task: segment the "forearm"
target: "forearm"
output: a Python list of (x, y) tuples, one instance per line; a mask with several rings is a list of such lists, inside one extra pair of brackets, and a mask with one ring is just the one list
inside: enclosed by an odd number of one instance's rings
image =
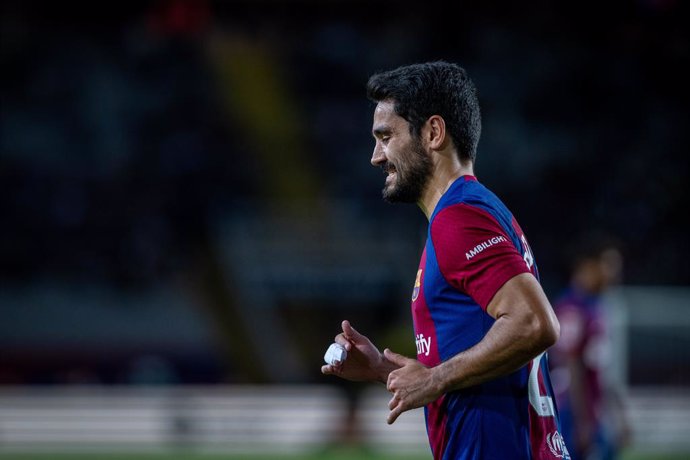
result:
[(500, 317), (494, 324), (483, 339), (476, 345), (456, 355), (452, 358), (434, 368), (434, 379), (442, 393), (477, 385), (513, 372), (523, 366), (546, 349), (550, 344), (543, 336), (534, 332), (534, 328), (516, 326), (514, 319), (509, 317)]

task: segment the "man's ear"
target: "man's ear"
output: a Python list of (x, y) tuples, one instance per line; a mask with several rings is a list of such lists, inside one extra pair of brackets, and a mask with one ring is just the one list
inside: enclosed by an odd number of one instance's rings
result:
[(440, 150), (445, 147), (447, 141), (445, 120), (439, 115), (433, 115), (426, 121), (427, 132), (425, 133), (428, 147), (434, 150)]

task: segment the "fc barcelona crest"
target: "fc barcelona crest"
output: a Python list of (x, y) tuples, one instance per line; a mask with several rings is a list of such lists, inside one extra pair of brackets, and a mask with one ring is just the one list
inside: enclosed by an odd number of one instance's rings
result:
[(418, 297), (420, 291), (421, 285), (421, 277), (423, 270), (419, 269), (417, 273), (416, 279), (413, 290), (412, 296), (412, 300), (414, 303)]

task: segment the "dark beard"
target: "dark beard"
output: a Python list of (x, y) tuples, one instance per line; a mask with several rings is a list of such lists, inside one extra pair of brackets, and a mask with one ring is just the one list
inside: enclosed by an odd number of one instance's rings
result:
[[(414, 203), (418, 202), (427, 184), (432, 171), (432, 161), (426, 154), (419, 140), (415, 139), (410, 148), (400, 160), (395, 164), (397, 173), (396, 182), (390, 186), (383, 187), (382, 195), (384, 200), (390, 203)], [(386, 169), (385, 163), (382, 168)]]

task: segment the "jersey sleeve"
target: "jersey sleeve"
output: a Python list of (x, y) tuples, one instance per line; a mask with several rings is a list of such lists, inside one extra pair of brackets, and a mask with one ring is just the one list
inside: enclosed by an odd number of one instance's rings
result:
[(485, 310), (497, 291), (511, 278), (522, 273), (530, 272), (530, 269), (506, 232), (491, 214), (484, 210), (464, 203), (448, 206), (438, 213), (431, 224), (431, 238), (440, 270), (448, 283), (455, 288), (467, 294)]

